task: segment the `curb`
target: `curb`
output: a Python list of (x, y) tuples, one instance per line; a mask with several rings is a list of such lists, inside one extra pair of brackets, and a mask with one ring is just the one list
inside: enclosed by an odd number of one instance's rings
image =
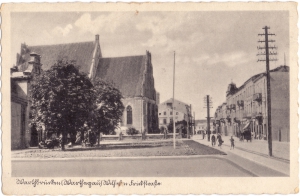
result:
[(184, 159), (195, 158), (222, 158), (227, 159), (222, 156), (226, 156), (224, 155), (218, 155), (214, 154), (216, 155), (199, 155), (181, 156), (154, 156), (128, 157), (87, 157), (61, 158), (48, 158), (50, 159), (44, 158), (12, 158), (11, 161), (53, 161), (75, 160), (107, 160), (126, 159), (131, 159), (135, 160), (142, 159), (171, 159), (180, 158)]

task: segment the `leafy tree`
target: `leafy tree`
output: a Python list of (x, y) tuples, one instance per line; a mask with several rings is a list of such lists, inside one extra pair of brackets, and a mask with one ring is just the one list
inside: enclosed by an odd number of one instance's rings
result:
[[(177, 134), (179, 131), (179, 129), (182, 129), (183, 133), (185, 131), (186, 133), (186, 130), (187, 122), (184, 120), (180, 121), (175, 122), (176, 132)], [(173, 133), (173, 123), (172, 118), (171, 120), (167, 127), (169, 132), (172, 133)]]
[(66, 141), (66, 137), (68, 133), (71, 135), (76, 135), (76, 130), (84, 125), (85, 122), (89, 120), (89, 115), (94, 108), (94, 95), (93, 86), (88, 77), (84, 74), (79, 72), (79, 70), (71, 63), (60, 60), (48, 70), (34, 77), (31, 87), (31, 96), (32, 100), (31, 111), (32, 116), (31, 121), (32, 124), (43, 124), (48, 132), (52, 132), (62, 136), (62, 150), (64, 150), (64, 145)]
[(99, 143), (99, 138), (100, 132), (107, 134), (114, 134), (114, 131), (118, 126), (121, 121), (121, 119), (124, 110), (124, 106), (122, 102), (122, 98), (123, 98), (121, 93), (115, 86), (112, 82), (108, 82), (103, 80), (97, 77), (93, 82), (95, 94), (95, 108), (92, 113), (90, 117), (90, 122), (93, 129), (97, 134), (98, 138), (98, 145)]

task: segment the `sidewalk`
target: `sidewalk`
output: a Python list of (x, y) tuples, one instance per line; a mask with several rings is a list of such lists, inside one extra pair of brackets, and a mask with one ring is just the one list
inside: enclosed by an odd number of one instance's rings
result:
[[(236, 147), (242, 149), (240, 150), (245, 150), (256, 153), (261, 154), (268, 156), (268, 141), (264, 140), (256, 140), (248, 141), (248, 143), (245, 139), (244, 141), (240, 141), (238, 137), (233, 137), (235, 144)], [(286, 142), (272, 141), (272, 154), (274, 158), (278, 158), (283, 159), (288, 162), (289, 162), (290, 158), (290, 151), (289, 153), (290, 143)], [(230, 136), (222, 136), (222, 138), (224, 142), (223, 144), (230, 146)]]
[[(269, 157), (268, 152), (268, 141), (264, 140), (252, 140), (251, 142), (246, 140), (242, 141), (240, 141), (238, 137), (233, 136), (234, 142), (237, 149), (243, 150), (254, 153), (267, 156)], [(287, 162), (289, 162), (290, 158), (290, 143), (286, 142), (272, 141), (272, 153), (274, 158), (277, 158), (282, 159)], [(222, 136), (223, 141), (224, 141), (223, 145), (230, 146), (230, 136)], [(195, 134), (194, 139), (202, 139), (202, 135), (200, 136)], [(204, 139), (207, 140), (207, 137)]]
[[(262, 143), (267, 141), (254, 141), (251, 143), (246, 141), (242, 142), (237, 139), (239, 138), (234, 137), (235, 141), (235, 146), (237, 147), (233, 150), (230, 150), (230, 140), (229, 142), (230, 137), (223, 136), (222, 138), (224, 142), (221, 148), (217, 146), (213, 147), (223, 151), (228, 154), (233, 154), (243, 158), (254, 162), (269, 168), (285, 174), (290, 176), (290, 165), (288, 160), (286, 159), (269, 157), (267, 154), (267, 142), (266, 144)], [(202, 144), (212, 147), (210, 142), (207, 141), (207, 136), (203, 141), (202, 137), (196, 135), (196, 136), (193, 137), (193, 140)], [(275, 144), (277, 151), (277, 156), (280, 155), (282, 156), (285, 153), (280, 153), (278, 150), (278, 146), (280, 147), (282, 146), (278, 145), (279, 141), (277, 144)], [(266, 150), (260, 152), (259, 149), (262, 148), (266, 148)], [(286, 149), (285, 144), (283, 144), (283, 149)], [(255, 145), (257, 146), (253, 147), (251, 147)], [(238, 158), (237, 161), (239, 161)]]

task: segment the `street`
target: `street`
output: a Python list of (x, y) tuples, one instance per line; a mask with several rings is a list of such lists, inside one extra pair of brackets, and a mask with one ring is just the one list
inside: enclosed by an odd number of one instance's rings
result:
[[(102, 159), (87, 159), (47, 160), (34, 159), (30, 160), (12, 160), (12, 176), (15, 177), (158, 177), (156, 176), (165, 177), (243, 177), (258, 176), (253, 173), (230, 161), (226, 155), (220, 155), (218, 156), (184, 157), (160, 158), (140, 158), (130, 159), (126, 158)], [(263, 176), (284, 176), (280, 173), (263, 166), (244, 159), (241, 165), (248, 165), (264, 172)]]

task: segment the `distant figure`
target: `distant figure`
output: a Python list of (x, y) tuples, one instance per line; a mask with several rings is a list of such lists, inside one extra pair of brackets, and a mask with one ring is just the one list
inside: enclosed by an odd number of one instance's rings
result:
[(216, 139), (214, 133), (211, 138), (212, 146), (215, 146), (215, 141)]
[(245, 132), (241, 133), (240, 137), (240, 141), (244, 142), (244, 133)]
[(203, 137), (203, 141), (205, 137), (205, 132), (203, 131), (202, 133)]
[(221, 146), (223, 142), (222, 138), (220, 134), (218, 134), (217, 139), (219, 144), (218, 145), (221, 149)]
[(230, 151), (232, 147), (234, 150), (234, 140), (232, 135), (230, 140), (231, 144)]

